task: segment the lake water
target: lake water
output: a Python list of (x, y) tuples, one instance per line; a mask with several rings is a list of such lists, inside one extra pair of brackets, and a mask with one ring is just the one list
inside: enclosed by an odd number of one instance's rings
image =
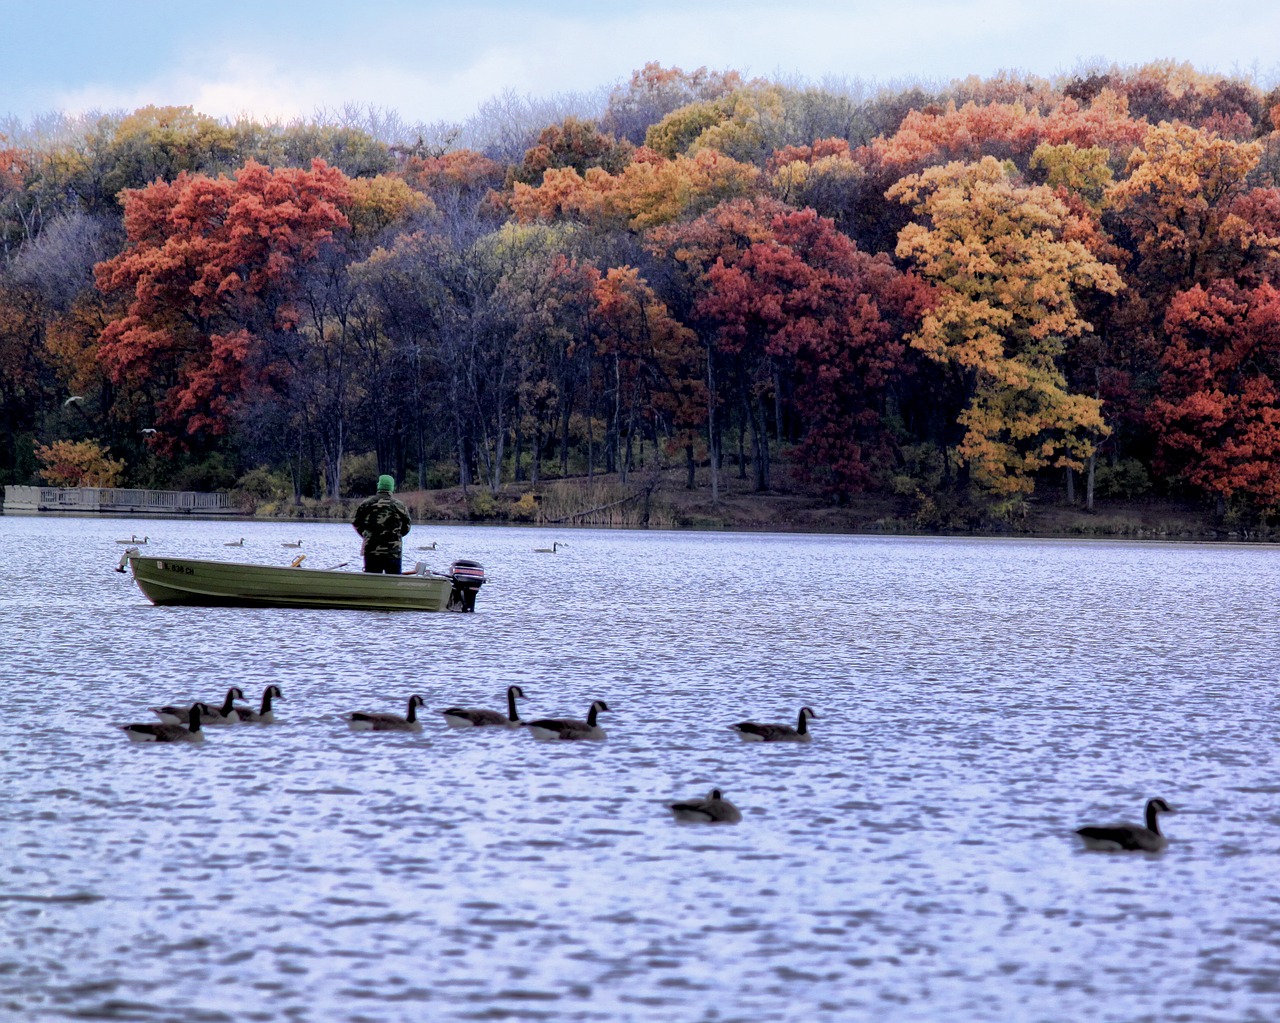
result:
[[(346, 524), (6, 518), (0, 611), (5, 693), (0, 729), (0, 1020), (218, 1021), (1038, 1021), (1272, 1021), (1280, 1017), (1279, 549), (1266, 547), (415, 526), (405, 560), (478, 559), (490, 570), (474, 615), (153, 608), (117, 566), (121, 537), (148, 534), (150, 552), (287, 564), (299, 538), (312, 566), (358, 561), (358, 539)], [(524, 687), (524, 716), (583, 716), (593, 698), (608, 700), (605, 743), (538, 743), (522, 732), (453, 731), (431, 713), (421, 734), (350, 733), (342, 714), (356, 709), (402, 711), (414, 691), (436, 709), (456, 704), (502, 708), (511, 683)], [(220, 697), (235, 683), (255, 702), (270, 682), (282, 686), (277, 725), (213, 729), (202, 746), (135, 745), (114, 725), (151, 719), (149, 705)], [(1161, 820), (1171, 845), (1162, 855), (1085, 853), (1071, 831), (1080, 824), (1140, 819), (1145, 799), (1157, 794), (1180, 811)], [(792, 722), (803, 703), (817, 711), (811, 745), (740, 743), (727, 726), (743, 719)], [(738, 826), (680, 825), (663, 804), (718, 787), (744, 811)], [(568, 540), (555, 556), (532, 551)]]

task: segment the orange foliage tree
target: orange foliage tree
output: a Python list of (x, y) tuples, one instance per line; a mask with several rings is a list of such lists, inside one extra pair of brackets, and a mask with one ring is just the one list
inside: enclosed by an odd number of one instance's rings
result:
[(193, 443), (199, 436), (225, 434), (238, 399), (256, 387), (270, 385), (273, 368), (256, 359), (264, 339), (276, 332), (291, 332), (300, 318), (292, 303), (295, 274), (349, 223), (342, 208), (350, 206), (351, 195), (346, 176), (316, 160), (310, 170), (270, 169), (250, 162), (232, 178), (186, 175), (125, 193), (126, 249), (95, 268), (99, 288), (107, 294), (128, 296), (127, 308), (102, 331), (99, 355), (114, 383), (155, 392), (158, 426), (168, 428), (167, 446)]

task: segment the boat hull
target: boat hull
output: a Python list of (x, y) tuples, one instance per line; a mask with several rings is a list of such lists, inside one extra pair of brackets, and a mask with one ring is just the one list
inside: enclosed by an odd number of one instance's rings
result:
[(344, 571), (256, 565), (198, 559), (146, 556), (129, 552), (128, 559), (136, 583), (152, 604), (228, 607), (268, 607), (426, 611), (448, 611), (454, 584), (451, 578), (437, 575), (390, 575)]

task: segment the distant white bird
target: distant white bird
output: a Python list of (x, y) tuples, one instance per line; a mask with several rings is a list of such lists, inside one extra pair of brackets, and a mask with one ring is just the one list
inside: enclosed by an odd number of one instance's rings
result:
[(74, 403), (82, 402), (84, 400), (83, 396), (77, 395), (72, 395), (62, 403), (64, 408)]
[(140, 433), (147, 434), (153, 434), (158, 431), (154, 428), (143, 428)]
[(552, 548), (540, 548), (534, 549), (534, 553), (555, 553), (561, 547), (568, 547), (567, 543), (559, 542), (553, 542)]
[(244, 544), (244, 538), (242, 537), (237, 540), (238, 541), (233, 541), (224, 543), (224, 546), (233, 547), (242, 547)]

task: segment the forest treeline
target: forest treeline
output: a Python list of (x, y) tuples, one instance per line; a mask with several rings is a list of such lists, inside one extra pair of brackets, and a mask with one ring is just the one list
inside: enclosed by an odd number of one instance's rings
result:
[(865, 492), (896, 497), (906, 518), (928, 528), (1018, 512), (1036, 494), (1078, 503), (1158, 495), (1195, 500), (1243, 523), (1275, 518), (1280, 498), (1280, 89), (1166, 63), (1086, 70), (1054, 80), (1010, 74), (929, 88), (837, 89), (646, 65), (598, 105), (543, 121), (499, 107), (474, 145), (349, 116), (282, 125), (214, 119), (184, 107), (10, 125), (0, 139), (0, 410), (5, 429), (0, 482), (241, 490), (260, 497), (341, 497), (385, 470), (410, 487), (500, 486), (660, 465), (746, 474), (758, 490), (803, 485), (838, 502)]

